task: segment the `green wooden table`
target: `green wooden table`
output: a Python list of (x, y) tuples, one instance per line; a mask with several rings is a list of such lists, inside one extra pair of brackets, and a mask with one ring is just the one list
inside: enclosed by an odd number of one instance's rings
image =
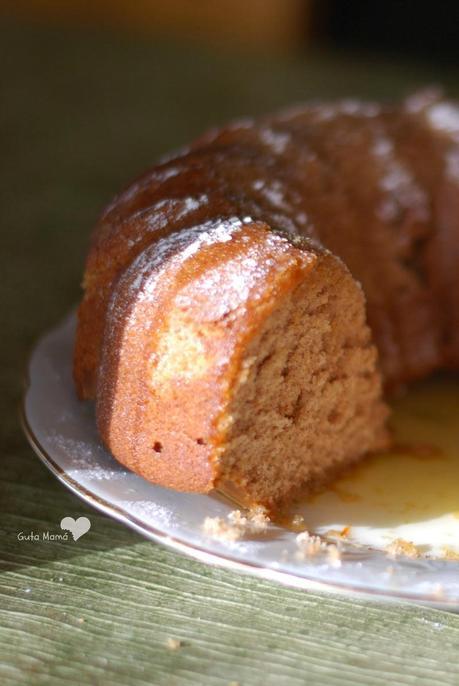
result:
[[(0, 29), (1, 104), (0, 109), (0, 169), (2, 350), (0, 524), (0, 685), (17, 684), (226, 685), (232, 682), (248, 685), (459, 684), (459, 615), (413, 606), (359, 601), (298, 591), (201, 565), (146, 540), (83, 505), (46, 471), (27, 444), (19, 426), (17, 414), (26, 357), (35, 339), (78, 300), (81, 268), (89, 230), (100, 208), (120, 185), (166, 150), (180, 145), (205, 128), (233, 116), (259, 112), (308, 97), (345, 95), (394, 96), (423, 82), (441, 81), (458, 94), (457, 74), (425, 67), (318, 54), (296, 59), (236, 58), (163, 43), (80, 30), (47, 29), (4, 24)], [(18, 533), (59, 533), (59, 521), (66, 515), (90, 517), (92, 530), (78, 542), (20, 541)], [(181, 641), (177, 651), (168, 647), (168, 638)]]

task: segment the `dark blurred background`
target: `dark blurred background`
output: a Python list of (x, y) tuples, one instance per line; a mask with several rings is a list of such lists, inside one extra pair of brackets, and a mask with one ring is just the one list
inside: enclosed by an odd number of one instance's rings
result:
[(449, 0), (435, 3), (410, 0), (386, 0), (380, 2), (365, 0), (24, 0), (1, 0), (0, 9), (3, 16), (63, 25), (95, 26), (140, 31), (154, 35), (166, 35), (195, 40), (221, 47), (225, 45), (231, 50), (243, 49), (271, 51), (289, 51), (316, 46), (371, 50), (386, 54), (412, 56), (428, 60), (457, 62), (459, 58), (459, 3)]
[(446, 0), (437, 2), (408, 0), (386, 0), (382, 2), (363, 0), (316, 0), (311, 7), (314, 29), (312, 38), (329, 46), (345, 49), (370, 51), (381, 55), (419, 59), (427, 63), (446, 63), (459, 64), (459, 3), (452, 0)]
[(390, 99), (426, 85), (440, 82), (451, 96), (459, 96), (459, 3), (448, 2), (291, 0), (0, 0), (0, 140), (0, 223), (3, 242), (0, 299), (5, 308), (7, 332), (14, 331), (14, 340), (3, 340), (3, 349), (15, 349), (17, 362), (3, 371), (15, 376), (27, 349), (42, 329), (52, 324), (79, 298), (79, 285), (89, 233), (101, 208), (123, 184), (167, 151), (183, 144), (207, 128), (233, 117), (270, 111), (296, 101), (347, 96)]

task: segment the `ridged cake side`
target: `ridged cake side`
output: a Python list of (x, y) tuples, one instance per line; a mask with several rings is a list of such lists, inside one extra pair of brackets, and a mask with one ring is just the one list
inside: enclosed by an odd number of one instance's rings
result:
[[(161, 346), (175, 338), (178, 359), (187, 348), (179, 326), (190, 332), (191, 312), (198, 322), (201, 311), (189, 299), (187, 308), (163, 341), (163, 318), (171, 315), (172, 300), (163, 300), (163, 288), (176, 289), (174, 268), (187, 275), (184, 283), (192, 290), (196, 276), (187, 269), (211, 249), (214, 261), (206, 264), (219, 277), (229, 250), (248, 242), (261, 230), (275, 242), (290, 236), (290, 251), (298, 250), (313, 263), (303, 281), (311, 285), (325, 262), (337, 258), (355, 291), (343, 308), (365, 313), (379, 355), (378, 372), (371, 343), (362, 343), (353, 372), (343, 376), (342, 393), (350, 397), (349, 437), (356, 427), (365, 438), (357, 452), (349, 438), (347, 450), (340, 451), (337, 432), (329, 463), (346, 464), (381, 444), (382, 409), (380, 384), (391, 390), (438, 369), (459, 366), (459, 293), (456, 268), (459, 258), (459, 108), (432, 91), (410, 97), (400, 105), (381, 105), (348, 100), (330, 104), (312, 104), (256, 120), (244, 120), (207, 134), (186, 149), (146, 173), (115, 198), (97, 223), (87, 261), (74, 360), (74, 376), (80, 398), (97, 398), (100, 432), (116, 457), (136, 471), (163, 484), (193, 490), (206, 489), (225, 476), (255, 496), (265, 477), (238, 473), (228, 468), (239, 435), (224, 434), (225, 454), (229, 461), (217, 464), (215, 436), (207, 425), (205, 444), (177, 441), (173, 450), (146, 448), (157, 431), (149, 420), (156, 414), (167, 427), (168, 415), (174, 416), (167, 444), (173, 445), (171, 435), (180, 436), (175, 419), (182, 411), (184, 424), (207, 414), (215, 429), (219, 421), (211, 406), (235, 417), (247, 387), (221, 401), (218, 383), (201, 408), (198, 397), (206, 398), (204, 387), (195, 388), (186, 402), (182, 383), (174, 390), (175, 413), (152, 391), (151, 368), (145, 368), (146, 350), (151, 350), (161, 370), (168, 353)], [(286, 290), (300, 294), (291, 319), (287, 315), (287, 301), (270, 296), (270, 283), (260, 280), (261, 301), (273, 308), (266, 321), (259, 320), (257, 307), (245, 309), (255, 323), (252, 329), (242, 316), (241, 331), (251, 331), (250, 337), (233, 340), (233, 349), (221, 332), (221, 344), (231, 368), (248, 353), (263, 328), (275, 326), (276, 312), (296, 322), (297, 312), (307, 312), (307, 296), (299, 283)], [(335, 342), (324, 333), (321, 339), (326, 369), (334, 367), (325, 350), (341, 341), (345, 352), (347, 338), (356, 326), (364, 339), (365, 323), (341, 318), (331, 304), (338, 296), (327, 293), (326, 319), (337, 332)], [(370, 380), (369, 413), (357, 422), (357, 378)], [(321, 431), (314, 429), (324, 462), (328, 464), (327, 430)], [(219, 290), (200, 301), (203, 312), (218, 306)], [(311, 392), (324, 417), (327, 411), (321, 404), (328, 382)], [(241, 288), (246, 286), (252, 274), (247, 263), (238, 275)], [(315, 358), (304, 364), (304, 376), (315, 375)], [(315, 457), (300, 480), (313, 480)], [(229, 228), (238, 230), (227, 240), (215, 239)], [(260, 253), (254, 264), (258, 270), (268, 267)], [(362, 285), (366, 303), (354, 309)], [(187, 253), (196, 242), (200, 245), (192, 259)], [(308, 240), (300, 247), (294, 245), (296, 235)], [(142, 290), (144, 277), (148, 283), (149, 301)], [(146, 404), (151, 409), (147, 424), (143, 414)], [(284, 445), (294, 446), (286, 431)], [(283, 357), (280, 343), (273, 355)], [(286, 390), (296, 385), (285, 380)], [(148, 434), (141, 439), (144, 423)], [(157, 447), (167, 442), (157, 438)], [(343, 437), (347, 424), (339, 428)]]

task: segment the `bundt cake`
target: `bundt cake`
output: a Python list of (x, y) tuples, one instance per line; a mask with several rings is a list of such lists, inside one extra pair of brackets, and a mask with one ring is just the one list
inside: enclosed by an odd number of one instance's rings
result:
[(84, 278), (84, 297), (80, 306), (73, 371), (80, 398), (95, 399), (100, 436), (113, 455), (131, 470), (156, 483), (184, 491), (205, 492), (216, 487), (248, 504), (259, 503), (271, 508), (289, 499), (299, 489), (312, 489), (359, 458), (388, 444), (387, 408), (382, 395), (437, 369), (459, 367), (459, 108), (433, 90), (415, 94), (396, 106), (346, 100), (331, 104), (310, 104), (256, 120), (243, 120), (207, 134), (186, 149), (151, 169), (115, 198), (102, 215), (93, 235)]

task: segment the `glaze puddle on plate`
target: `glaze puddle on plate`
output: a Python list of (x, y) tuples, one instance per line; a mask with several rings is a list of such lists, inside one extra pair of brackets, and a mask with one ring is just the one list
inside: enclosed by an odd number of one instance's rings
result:
[(350, 526), (348, 540), (382, 549), (397, 537), (409, 541), (416, 545), (421, 553), (443, 557), (446, 551), (451, 555), (459, 551), (459, 380), (436, 378), (416, 385), (394, 403), (391, 421), (396, 447), (391, 451), (371, 456), (326, 490), (294, 510), (302, 514), (309, 530), (323, 534), (330, 530), (340, 530)]

